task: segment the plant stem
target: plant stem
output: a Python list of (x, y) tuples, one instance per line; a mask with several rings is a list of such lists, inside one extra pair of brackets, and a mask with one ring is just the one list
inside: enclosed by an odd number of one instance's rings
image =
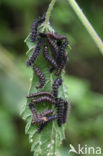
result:
[(54, 5), (56, 2), (56, 0), (52, 0), (50, 4), (49, 5), (48, 9), (46, 13), (46, 19), (44, 25), (44, 26), (46, 29), (49, 25), (49, 21), (51, 13), (52, 10)]
[(102, 41), (92, 26), (82, 11), (78, 5), (75, 0), (67, 0), (70, 5), (80, 20), (83, 24), (84, 26), (87, 30), (91, 36), (94, 41), (101, 52), (103, 55), (103, 42)]

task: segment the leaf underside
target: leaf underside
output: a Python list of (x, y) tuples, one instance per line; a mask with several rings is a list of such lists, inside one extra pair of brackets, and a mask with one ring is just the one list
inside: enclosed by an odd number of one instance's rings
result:
[[(26, 123), (25, 133), (29, 135), (29, 141), (31, 144), (31, 151), (34, 152), (34, 156), (41, 156), (39, 155), (45, 156), (58, 155), (56, 154), (57, 150), (61, 144), (63, 139), (65, 138), (64, 132), (65, 126), (65, 124), (60, 127), (58, 127), (57, 122), (57, 120), (55, 120), (47, 124), (45, 128), (39, 134), (37, 131), (37, 125), (31, 125), (32, 118), (32, 114), (30, 110), (29, 109), (28, 105), (30, 101), (30, 99), (27, 99), (27, 103), (26, 103), (24, 111), (22, 112), (22, 116), (25, 121), (26, 119), (27, 125)], [(49, 71), (50, 65), (45, 59), (43, 55), (43, 49), (42, 49), (40, 54), (37, 59), (35, 63), (40, 70), (42, 71), (45, 76), (46, 79), (46, 83), (44, 87), (40, 89), (36, 89), (37, 84), (38, 86), (39, 81), (37, 76), (33, 73), (31, 85), (29, 92), (29, 94), (33, 93), (37, 93), (39, 91), (47, 91), (52, 92), (52, 85), (57, 76), (55, 76), (55, 71), (51, 74)], [(38, 113), (40, 113), (48, 109), (54, 109), (56, 114), (56, 110), (53, 104), (42, 103), (36, 105), (36, 110), (37, 108)], [(35, 44), (30, 42), (30, 34), (25, 41), (28, 47), (28, 49), (27, 54), (29, 58), (32, 53), (34, 49), (35, 45)], [(59, 97), (61, 97), (64, 99), (66, 99), (68, 97), (66, 89), (64, 85), (63, 83), (63, 85), (59, 87)], [(58, 76), (63, 78), (64, 72), (63, 70), (62, 76)]]

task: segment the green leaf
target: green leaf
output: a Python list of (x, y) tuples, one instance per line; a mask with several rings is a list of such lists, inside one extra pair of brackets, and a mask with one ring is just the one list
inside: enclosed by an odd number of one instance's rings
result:
[[(23, 114), (22, 112), (23, 119), (27, 122), (25, 130), (26, 134), (29, 134), (29, 141), (31, 144), (31, 151), (33, 151), (35, 156), (40, 156), (38, 155), (47, 156), (55, 155), (55, 153), (61, 144), (63, 139), (65, 138), (64, 129), (65, 131), (65, 123), (62, 127), (58, 127), (57, 122), (57, 120), (50, 122), (43, 130), (40, 134), (37, 131), (37, 126), (35, 125), (31, 125), (32, 118), (32, 114), (29, 109), (28, 106), (30, 99), (28, 99), (27, 102), (26, 106), (22, 108), (25, 108)], [(52, 85), (57, 76), (55, 76), (55, 71), (51, 74), (50, 75), (49, 68), (51, 67), (45, 59), (42, 52), (41, 53), (36, 60), (36, 64), (43, 73), (44, 74), (46, 79), (46, 83), (44, 87), (42, 89), (38, 89), (37, 91), (36, 87), (38, 84), (39, 83), (38, 78), (35, 74), (33, 74), (32, 81), (29, 93), (35, 93), (39, 91), (47, 91), (51, 92), (52, 90)], [(40, 113), (46, 110), (47, 109), (54, 109), (56, 114), (56, 111), (54, 107), (54, 106), (55, 105), (42, 103), (43, 104), (38, 104), (36, 107), (37, 111)], [(67, 91), (64, 85), (64, 83), (59, 89), (59, 97), (63, 97), (61, 98), (66, 99), (68, 98)], [(30, 34), (26, 39), (25, 41), (29, 49), (28, 52), (32, 51), (33, 53), (33, 48), (31, 47), (35, 47), (35, 44), (32, 44), (30, 41)], [(59, 76), (63, 78), (64, 72), (63, 72), (62, 76)], [(27, 53), (28, 55), (31, 53)]]

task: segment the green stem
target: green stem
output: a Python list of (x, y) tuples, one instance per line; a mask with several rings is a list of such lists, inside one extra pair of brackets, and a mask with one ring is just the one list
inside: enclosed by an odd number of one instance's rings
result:
[(83, 24), (84, 26), (87, 30), (91, 36), (94, 41), (101, 52), (103, 55), (103, 42), (102, 41), (92, 26), (82, 11), (78, 5), (75, 0), (67, 0), (70, 5), (80, 20)]
[(48, 9), (46, 13), (46, 19), (44, 25), (45, 28), (48, 28), (49, 24), (49, 20), (50, 18), (51, 12), (55, 3), (56, 3), (56, 0), (52, 0), (50, 4), (49, 5)]

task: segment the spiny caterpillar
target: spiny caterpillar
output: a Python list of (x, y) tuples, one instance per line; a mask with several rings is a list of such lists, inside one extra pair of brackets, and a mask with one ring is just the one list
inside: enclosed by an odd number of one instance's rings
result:
[(67, 118), (68, 111), (69, 107), (69, 103), (66, 101), (64, 101), (64, 110), (63, 115), (64, 113), (63, 118), (63, 123), (65, 123)]
[(31, 37), (30, 35), (31, 41), (31, 42), (35, 42), (37, 37), (38, 31), (39, 24), (40, 26), (45, 20), (45, 15), (43, 15), (43, 16), (38, 18), (37, 20), (33, 22), (32, 26)]
[(46, 33), (47, 35), (48, 36), (56, 40), (62, 40), (67, 39), (66, 36), (62, 35), (58, 35), (55, 33), (48, 32)]
[(65, 50), (68, 44), (67, 38), (64, 43), (61, 45), (59, 54), (58, 59), (58, 64), (61, 64), (62, 61), (64, 56)]
[(44, 41), (43, 40), (39, 38), (38, 41), (38, 42), (35, 48), (33, 53), (29, 59), (27, 61), (27, 66), (30, 66), (34, 63), (41, 51), (41, 45), (42, 45)]
[(38, 93), (34, 93), (27, 96), (27, 98), (31, 98), (41, 96), (45, 96), (45, 95), (50, 97), (53, 98), (54, 98), (53, 94), (49, 92), (36, 92)]
[(62, 83), (62, 79), (61, 78), (57, 78), (54, 82), (53, 87), (53, 94), (56, 99), (58, 95), (58, 89), (59, 87)]
[(64, 116), (64, 112), (63, 107), (64, 103), (63, 99), (59, 98), (57, 101), (56, 107), (57, 107), (58, 120), (58, 124), (60, 127), (63, 123)]
[(59, 76), (61, 73), (65, 65), (65, 62), (63, 60), (62, 63), (59, 65), (55, 74), (57, 75), (55, 76)]
[[(54, 110), (50, 109), (52, 110), (47, 110), (43, 112), (39, 115), (38, 115), (37, 111), (34, 107), (32, 103), (29, 103), (29, 107), (33, 115), (32, 124), (39, 124), (39, 126), (45, 123), (48, 123), (48, 121), (51, 121), (54, 117), (56, 115), (52, 115), (54, 113)], [(50, 115), (51, 115), (53, 116), (47, 116)]]
[(46, 102), (48, 103), (55, 104), (56, 102), (54, 99), (46, 96), (42, 96), (44, 97), (40, 97), (37, 99), (31, 101), (36, 104)]
[(53, 49), (53, 54), (54, 58), (57, 58), (58, 54), (58, 47), (56, 43), (54, 43), (56, 42), (51, 39), (49, 38), (51, 37), (47, 37), (49, 43)]
[(38, 127), (38, 132), (40, 133), (47, 124), (51, 121), (57, 119), (57, 115), (52, 115), (54, 116), (47, 117), (47, 121), (42, 124), (41, 123)]
[(48, 52), (48, 47), (46, 45), (44, 48), (44, 56), (49, 63), (56, 69), (57, 69), (57, 65), (54, 59), (51, 58)]
[(45, 83), (45, 77), (38, 67), (34, 64), (33, 67), (33, 69), (39, 78), (40, 84), (37, 86), (35, 87), (38, 89), (43, 87)]
[[(34, 51), (30, 57), (27, 62), (27, 66), (31, 66), (33, 70), (36, 74), (37, 75), (39, 80), (39, 85), (35, 87), (38, 89), (39, 89), (43, 88), (44, 90), (36, 93), (31, 93), (31, 94), (27, 96), (27, 98), (29, 101), (29, 109), (31, 110), (32, 114), (32, 124), (36, 124), (37, 125), (37, 129), (39, 133), (43, 130), (46, 125), (53, 120), (57, 120), (58, 125), (59, 127), (64, 123), (66, 122), (67, 112), (68, 114), (69, 103), (65, 100), (60, 97), (58, 99), (58, 90), (60, 85), (62, 85), (62, 80), (61, 76), (58, 78), (65, 66), (67, 61), (66, 49), (68, 45), (68, 41), (65, 35), (58, 35), (57, 33), (49, 32), (43, 32), (40, 30), (39, 29), (41, 25), (45, 20), (45, 15), (43, 15), (43, 16), (39, 18), (34, 22), (33, 21), (30, 39), (33, 44), (36, 40), (36, 45)], [(51, 91), (45, 90), (45, 88), (47, 80), (46, 80), (45, 76), (39, 68), (39, 67), (36, 66), (38, 60), (37, 58), (41, 53), (43, 54), (42, 57), (44, 57), (47, 62), (51, 65), (51, 66), (50, 70), (48, 66), (48, 68), (50, 72), (50, 77), (52, 74), (53, 70), (56, 70), (55, 75), (56, 78), (52, 85)], [(42, 104), (46, 103), (46, 105), (51, 104), (50, 106), (50, 108), (52, 104), (52, 109), (46, 110), (40, 113), (39, 114), (37, 110), (38, 109), (34, 108), (39, 106), (35, 104), (39, 104), (40, 102)], [(52, 53), (49, 52), (49, 48), (50, 49)], [(56, 115), (55, 113), (56, 110)], [(54, 106), (54, 110), (53, 108)]]

